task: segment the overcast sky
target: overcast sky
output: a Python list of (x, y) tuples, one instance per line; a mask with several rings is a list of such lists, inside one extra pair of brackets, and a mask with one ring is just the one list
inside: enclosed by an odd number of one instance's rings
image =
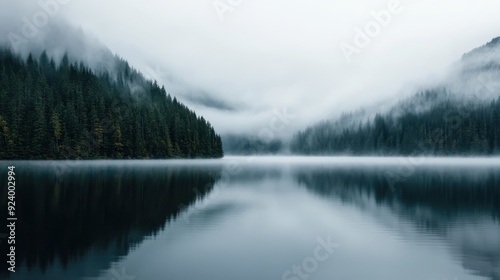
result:
[[(361, 107), (386, 106), (419, 88), (434, 82), (464, 53), (487, 42), (500, 35), (500, 1), (422, 0), (416, 1), (400, 0), (399, 4), (384, 0), (356, 0), (342, 1), (320, 0), (301, 1), (295, 0), (219, 0), (138, 0), (64, 0), (67, 4), (62, 5), (56, 17), (66, 19), (72, 24), (95, 36), (113, 52), (124, 58), (148, 77), (159, 79), (171, 94), (179, 97), (198, 113), (209, 119), (219, 132), (253, 132), (269, 126), (274, 110), (281, 110), (285, 107), (295, 115), (288, 132), (322, 119), (338, 116), (342, 111)], [(22, 16), (32, 17), (40, 7), (32, 5), (37, 1), (0, 0), (4, 22), (6, 13), (19, 21)], [(358, 29), (372, 31), (369, 43), (357, 46), (354, 39)], [(345, 50), (347, 45), (358, 48), (347, 59), (341, 47)], [(373, 12), (385, 15), (383, 24), (375, 24)], [(32, 6), (30, 10), (18, 7), (22, 1), (25, 6)], [(390, 21), (386, 16), (391, 13)]]

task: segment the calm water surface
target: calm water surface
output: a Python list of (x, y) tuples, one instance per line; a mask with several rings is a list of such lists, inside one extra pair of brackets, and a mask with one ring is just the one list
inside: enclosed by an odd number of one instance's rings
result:
[(234, 157), (220, 160), (168, 161), (4, 162), (0, 162), (2, 187), (1, 200), (1, 221), (5, 221), (7, 165), (15, 165), (17, 186), (16, 273), (5, 273), (6, 241), (1, 243), (1, 279), (204, 280), (229, 280), (382, 279), (429, 280), (500, 279), (500, 159), (409, 159), (351, 158), (258, 158)]

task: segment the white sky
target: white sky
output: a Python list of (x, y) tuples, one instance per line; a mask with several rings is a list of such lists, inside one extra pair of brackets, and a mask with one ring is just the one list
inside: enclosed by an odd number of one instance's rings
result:
[[(387, 105), (423, 86), (439, 79), (453, 62), (459, 60), (462, 54), (482, 45), (500, 35), (500, 0), (467, 1), (463, 0), (418, 1), (400, 0), (403, 11), (393, 16), (387, 27), (383, 27), (378, 35), (348, 63), (339, 47), (342, 42), (354, 44), (355, 28), (363, 29), (373, 18), (371, 11), (387, 10), (389, 0), (356, 0), (342, 1), (320, 0), (301, 1), (295, 0), (220, 0), (220, 3), (236, 3), (221, 21), (213, 5), (213, 0), (68, 0), (57, 15), (95, 36), (115, 53), (124, 58), (147, 76), (159, 79), (173, 96), (177, 96), (198, 113), (209, 119), (219, 132), (254, 132), (266, 127), (272, 118), (273, 110), (285, 107), (296, 116), (289, 128), (289, 132), (323, 119), (336, 116), (345, 110), (354, 110), (361, 106)], [(210, 108), (194, 100), (218, 100), (234, 110)], [(39, 7), (29, 9), (12, 8), (9, 13), (30, 18)], [(28, 6), (36, 1), (1, 0), (2, 13), (23, 1)]]

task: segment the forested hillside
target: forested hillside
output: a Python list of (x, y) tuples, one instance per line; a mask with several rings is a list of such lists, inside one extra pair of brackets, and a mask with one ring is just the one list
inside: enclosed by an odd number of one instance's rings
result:
[(152, 158), (198, 158), (219, 157), (223, 155), (221, 139), (215, 132), (210, 123), (167, 94), (164, 88), (147, 80), (124, 61), (116, 58), (113, 73), (105, 71), (97, 73), (84, 65), (71, 60), (65, 55), (61, 62), (56, 62), (43, 53), (38, 57), (29, 56), (26, 60), (5, 49), (0, 50), (0, 159), (35, 159)]
[(334, 121), (325, 121), (308, 128), (298, 133), (293, 137), (290, 148), (292, 152), (302, 154), (338, 154), (371, 155), (483, 155), (500, 154), (500, 37), (494, 39), (486, 44), (467, 53), (453, 65), (452, 70), (435, 88), (426, 89), (409, 98), (404, 99), (387, 111), (370, 116), (363, 111), (347, 114)]
[[(401, 104), (393, 110), (384, 114), (377, 114), (373, 120), (354, 122), (349, 126), (342, 126), (336, 122), (327, 122), (307, 129), (295, 135), (291, 145), (292, 152), (303, 154), (343, 154), (366, 155), (414, 155), (418, 154), (437, 155), (488, 155), (500, 153), (500, 98), (489, 102), (462, 102), (451, 99), (440, 99), (437, 92), (429, 91), (417, 95), (411, 100), (415, 102), (413, 108), (401, 109)], [(418, 99), (433, 106), (420, 110), (415, 108)]]

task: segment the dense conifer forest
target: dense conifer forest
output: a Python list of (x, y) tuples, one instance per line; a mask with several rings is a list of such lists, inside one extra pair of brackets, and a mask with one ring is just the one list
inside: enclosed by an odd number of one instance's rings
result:
[(94, 71), (82, 64), (72, 60), (66, 55), (59, 61), (55, 61), (44, 53), (36, 57), (30, 55), (26, 60), (5, 49), (0, 49), (0, 159), (77, 159), (164, 158), (200, 158), (223, 157), (221, 138), (215, 132), (210, 123), (167, 94), (164, 88), (146, 79), (121, 59), (115, 59), (114, 71)]
[[(486, 102), (463, 101), (450, 98), (449, 93), (439, 90), (432, 90), (420, 93), (413, 97), (406, 108), (400, 104), (385, 114), (378, 114), (372, 119), (354, 121), (347, 115), (335, 122), (325, 122), (309, 128), (296, 134), (291, 142), (291, 151), (300, 154), (336, 154), (359, 155), (491, 155), (500, 153), (500, 98)], [(429, 104), (427, 108), (416, 110), (410, 107), (416, 103)]]

